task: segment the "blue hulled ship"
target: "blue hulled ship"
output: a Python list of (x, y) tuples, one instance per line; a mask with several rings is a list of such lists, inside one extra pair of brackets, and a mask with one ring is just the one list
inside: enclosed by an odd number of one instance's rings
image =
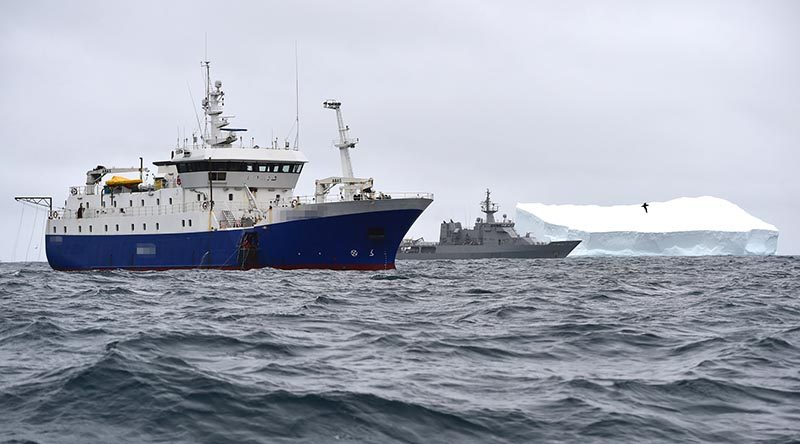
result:
[(307, 159), (294, 145), (271, 143), (270, 147), (242, 146), (241, 129), (230, 127), (230, 116), (223, 115), (224, 94), (221, 81), (210, 83), (209, 62), (204, 62), (206, 93), (202, 103), (205, 127), (201, 136), (185, 142), (170, 152), (169, 160), (154, 162), (156, 170), (152, 172), (140, 162), (137, 168), (109, 168), (98, 166), (87, 172), (85, 185), (71, 187), (63, 209), (51, 209), (46, 228), (46, 255), (51, 266), (58, 270), (213, 268), (246, 269), (265, 267), (379, 270), (394, 268), (398, 246), (411, 225), (433, 200), (429, 193), (392, 193), (376, 191), (372, 178), (356, 178), (353, 173), (349, 153), (359, 140), (349, 138), (349, 127), (343, 124), (340, 101), (332, 100), (324, 102), (325, 107), (336, 112), (339, 134), (337, 146), (341, 156), (342, 175), (317, 180), (313, 196), (296, 196), (294, 190)]

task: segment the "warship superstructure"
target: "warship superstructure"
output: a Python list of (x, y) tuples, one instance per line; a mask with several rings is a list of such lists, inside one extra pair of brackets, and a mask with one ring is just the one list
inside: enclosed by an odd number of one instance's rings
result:
[[(271, 147), (244, 146), (240, 134), (246, 129), (229, 127), (231, 116), (223, 115), (224, 94), (220, 80), (211, 84), (208, 61), (204, 63), (206, 95), (201, 104), (205, 114), (204, 129), (172, 150), (168, 160), (153, 162), (158, 171), (151, 175), (140, 158), (138, 168), (109, 168), (98, 166), (87, 172), (85, 185), (71, 187), (63, 207), (54, 209), (50, 197), (21, 197), (16, 199), (50, 207), (46, 229), (46, 253), (49, 264), (56, 270), (209, 268), (246, 269), (262, 267), (352, 269), (393, 269), (398, 246), (412, 224), (433, 199), (430, 193), (390, 193), (375, 191), (372, 178), (354, 177), (349, 151), (359, 141), (348, 136), (349, 127), (343, 123), (340, 101), (324, 101), (324, 107), (336, 111), (339, 138), (335, 145), (340, 154), (343, 175), (316, 180), (314, 196), (295, 196), (294, 189), (307, 159), (294, 144), (273, 142)], [(139, 177), (106, 176), (137, 172)], [(330, 192), (337, 186), (339, 193)]]
[(409, 259), (421, 260), (430, 259), (470, 259), (493, 258), (564, 258), (582, 241), (578, 240), (558, 241), (538, 241), (527, 234), (521, 237), (514, 229), (515, 224), (504, 215), (502, 221), (496, 221), (494, 215), (498, 210), (498, 206), (490, 200), (490, 192), (487, 188), (485, 200), (481, 202), (481, 211), (486, 215), (485, 219), (479, 217), (472, 229), (465, 229), (460, 222), (444, 221), (441, 225), (439, 242), (427, 242), (422, 239), (404, 239), (396, 256), (398, 260)]

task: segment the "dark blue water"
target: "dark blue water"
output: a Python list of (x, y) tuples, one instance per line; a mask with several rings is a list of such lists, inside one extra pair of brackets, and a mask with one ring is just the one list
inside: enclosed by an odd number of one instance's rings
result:
[(52, 272), (46, 265), (0, 264), (0, 441), (71, 442), (332, 442), (493, 443), (547, 441), (600, 442), (788, 442), (800, 440), (800, 257), (742, 258), (717, 257), (441, 262), (401, 262), (394, 272), (260, 271), (209, 271), (69, 273)]

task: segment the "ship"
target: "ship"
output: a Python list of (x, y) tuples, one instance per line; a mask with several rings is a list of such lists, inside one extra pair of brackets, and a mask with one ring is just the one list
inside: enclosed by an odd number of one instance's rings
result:
[(489, 190), (487, 188), (485, 198), (481, 203), (481, 211), (485, 214), (485, 218), (477, 218), (473, 229), (463, 229), (461, 222), (443, 221), (440, 227), (440, 242), (427, 242), (423, 239), (404, 239), (401, 243), (396, 258), (401, 260), (466, 259), (499, 258), (565, 258), (582, 241), (578, 240), (554, 241), (540, 241), (527, 234), (521, 237), (515, 230), (515, 223), (503, 215), (503, 221), (496, 221), (494, 215), (499, 209), (498, 205), (491, 201)]
[(202, 102), (204, 128), (198, 123), (198, 133), (181, 141), (170, 151), (169, 159), (153, 162), (156, 171), (145, 168), (141, 156), (138, 167), (110, 168), (100, 165), (87, 171), (85, 185), (71, 187), (63, 207), (53, 209), (53, 199), (48, 196), (21, 196), (18, 201), (46, 206), (49, 210), (45, 236), (46, 258), (54, 270), (156, 270), (202, 268), (225, 269), (252, 269), (266, 267), (297, 269), (381, 270), (394, 268), (398, 246), (415, 220), (432, 202), (433, 194), (382, 192), (375, 189), (373, 178), (354, 177), (350, 154), (359, 139), (349, 137), (349, 127), (343, 123), (340, 100), (326, 100), (322, 107), (335, 111), (339, 138), (333, 144), (339, 151), (343, 174), (316, 180), (314, 194), (310, 196), (295, 195), (295, 186), (308, 160), (296, 146), (272, 140), (269, 147), (245, 146), (241, 133), (247, 130), (230, 126), (232, 116), (223, 115), (225, 93), (219, 80), (211, 83), (210, 62), (203, 61), (206, 96)]

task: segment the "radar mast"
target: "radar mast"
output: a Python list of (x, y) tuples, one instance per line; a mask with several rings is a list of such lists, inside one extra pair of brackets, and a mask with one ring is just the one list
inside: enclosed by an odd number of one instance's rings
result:
[(481, 211), (486, 214), (486, 223), (495, 223), (494, 215), (498, 210), (497, 204), (491, 202), (490, 197), (490, 191), (487, 187), (485, 200), (481, 202)]
[(224, 93), (222, 89), (222, 81), (216, 80), (212, 86), (210, 78), (210, 62), (207, 60), (200, 63), (205, 70), (206, 95), (201, 104), (205, 114), (205, 127), (203, 137), (203, 141), (208, 145), (212, 147), (227, 148), (238, 139), (236, 132), (246, 131), (246, 129), (240, 128), (227, 128), (229, 121), (233, 116), (226, 116), (222, 115), (224, 106)]

